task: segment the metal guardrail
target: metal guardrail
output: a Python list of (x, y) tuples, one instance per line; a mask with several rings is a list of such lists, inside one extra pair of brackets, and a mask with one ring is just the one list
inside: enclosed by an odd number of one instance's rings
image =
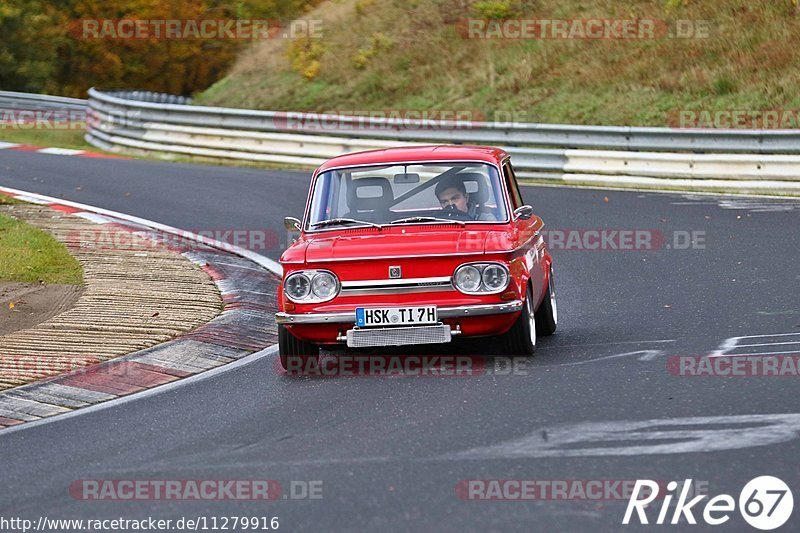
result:
[(89, 93), (90, 118), (87, 141), (106, 150), (131, 151), (314, 166), (333, 156), (355, 151), (427, 143), (489, 144), (504, 147), (510, 154), (520, 177), (605, 185), (650, 186), (800, 193), (800, 130), (694, 130), (511, 123), (430, 122), (183, 105), (134, 100), (92, 89)]
[[(44, 110), (48, 109), (67, 110), (82, 110), (88, 108), (88, 100), (75, 98), (8, 91), (0, 91), (0, 109), (23, 109), (28, 110), (35, 109)], [(116, 90), (105, 93), (122, 99), (164, 104), (191, 105), (191, 98), (171, 94), (147, 91), (138, 91)]]
[(104, 93), (124, 100), (133, 100), (138, 101), (164, 104), (191, 105), (191, 99), (187, 97), (165, 93), (146, 91), (114, 90), (116, 91), (107, 91)]
[(103, 93), (90, 88), (90, 104), (100, 112), (107, 111), (112, 114), (135, 111), (140, 121), (165, 122), (178, 125), (214, 127), (250, 131), (272, 132), (319, 133), (319, 129), (307, 124), (333, 124), (337, 126), (324, 131), (326, 135), (344, 137), (364, 137), (366, 132), (370, 138), (399, 141), (434, 142), (450, 142), (454, 140), (465, 143), (593, 149), (668, 151), (687, 151), (705, 153), (765, 153), (800, 154), (800, 130), (731, 130), (562, 125), (526, 123), (498, 123), (472, 122), (468, 124), (438, 122), (437, 127), (431, 128), (420, 122), (392, 119), (370, 119), (332, 115), (251, 110), (200, 106), (163, 105), (149, 102), (132, 102), (113, 93)]
[(731, 189), (741, 191), (768, 191), (800, 194), (800, 130), (714, 130), (509, 123), (417, 121), (226, 108), (190, 105), (189, 98), (142, 91), (102, 92), (92, 88), (87, 101), (0, 91), (0, 102), (13, 101), (20, 105), (88, 105), (86, 141), (108, 151), (249, 161), (308, 166), (315, 166), (327, 159), (348, 152), (427, 143), (485, 144), (503, 147), (510, 153), (520, 177), (606, 185), (662, 186), (701, 189)]
[(35, 109), (74, 110), (78, 111), (86, 109), (88, 105), (88, 100), (64, 97), (7, 91), (0, 91), (0, 109), (14, 109), (31, 110)]

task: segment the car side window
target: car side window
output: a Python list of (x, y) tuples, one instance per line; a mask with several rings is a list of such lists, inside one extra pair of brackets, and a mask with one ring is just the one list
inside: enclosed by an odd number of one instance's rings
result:
[(513, 207), (514, 210), (523, 205), (523, 203), (521, 195), (513, 169), (509, 161), (506, 161), (503, 166), (503, 170)]

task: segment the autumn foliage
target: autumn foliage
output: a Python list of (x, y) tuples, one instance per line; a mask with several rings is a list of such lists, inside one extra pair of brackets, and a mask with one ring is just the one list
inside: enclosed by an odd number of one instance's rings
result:
[(180, 39), (101, 39), (82, 36), (79, 29), (85, 20), (258, 20), (285, 21), (300, 16), (321, 0), (184, 0), (178, 1), (156, 0), (2, 0), (0, 7), (0, 89), (84, 97), (90, 85), (105, 88), (132, 88), (188, 95), (206, 88), (223, 76), (231, 65), (240, 49), (248, 44), (247, 40), (194, 38)]

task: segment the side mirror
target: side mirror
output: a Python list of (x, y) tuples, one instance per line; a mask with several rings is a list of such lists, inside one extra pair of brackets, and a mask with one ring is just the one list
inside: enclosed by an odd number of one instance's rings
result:
[(521, 219), (525, 220), (529, 219), (534, 215), (534, 211), (532, 206), (528, 205), (524, 205), (514, 210), (513, 215), (513, 220)]
[(284, 217), (284, 223), (285, 229), (289, 231), (301, 231), (301, 224), (300, 220), (294, 217)]

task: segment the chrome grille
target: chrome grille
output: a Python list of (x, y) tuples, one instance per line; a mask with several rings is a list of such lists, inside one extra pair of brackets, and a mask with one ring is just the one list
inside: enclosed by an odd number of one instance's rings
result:
[(454, 291), (449, 275), (444, 277), (414, 278), (378, 280), (346, 281), (342, 282), (341, 295), (375, 295), (391, 293), (439, 292), (440, 291)]
[(451, 341), (451, 331), (449, 326), (442, 324), (441, 325), (381, 328), (371, 328), (353, 329), (347, 331), (347, 346), (354, 348), (362, 347), (393, 346), (447, 343)]

